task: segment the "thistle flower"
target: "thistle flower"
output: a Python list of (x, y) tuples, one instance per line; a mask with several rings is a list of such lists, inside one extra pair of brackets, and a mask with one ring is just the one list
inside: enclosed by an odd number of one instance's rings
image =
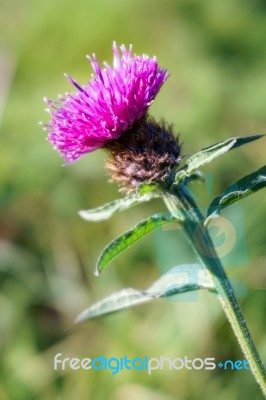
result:
[(66, 76), (73, 85), (77, 88), (78, 92), (70, 94), (66, 93), (65, 97), (60, 98), (59, 103), (44, 99), (48, 105), (51, 118), (50, 122), (46, 128), (48, 132), (48, 139), (68, 162), (74, 161), (85, 154), (105, 146), (108, 142), (118, 138), (144, 116), (155, 97), (168, 75), (166, 69), (159, 68), (156, 58), (150, 58), (146, 55), (132, 55), (132, 45), (128, 51), (124, 45), (120, 47), (122, 56), (120, 56), (118, 47), (114, 42), (113, 47), (114, 59), (112, 67), (105, 63), (105, 68), (101, 69), (95, 55), (88, 58), (95, 73), (90, 82), (82, 87), (70, 77)]
[(180, 149), (177, 139), (173, 137), (172, 129), (163, 123), (159, 124), (148, 116), (148, 109), (162, 85), (168, 76), (166, 69), (160, 68), (155, 57), (132, 55), (132, 46), (127, 50), (123, 44), (120, 48), (122, 55), (120, 56), (118, 48), (114, 42), (113, 47), (114, 59), (112, 68), (105, 62), (105, 68), (101, 69), (95, 56), (88, 57), (95, 73), (90, 82), (82, 87), (70, 77), (66, 76), (78, 90), (75, 94), (67, 94), (58, 103), (45, 99), (52, 117), (46, 128), (48, 132), (48, 139), (68, 162), (74, 161), (85, 154), (97, 149), (102, 148), (106, 150), (109, 156), (106, 166), (113, 181), (119, 182), (124, 190), (129, 192), (136, 189), (140, 183), (146, 183), (157, 182), (166, 178), (180, 161)]

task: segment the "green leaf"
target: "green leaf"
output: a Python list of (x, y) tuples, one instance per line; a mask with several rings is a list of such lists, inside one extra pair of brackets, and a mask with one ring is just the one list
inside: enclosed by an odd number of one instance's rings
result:
[(111, 217), (114, 214), (118, 212), (123, 211), (138, 204), (151, 200), (153, 198), (160, 197), (156, 192), (150, 192), (143, 195), (135, 194), (131, 195), (130, 197), (126, 197), (109, 203), (95, 209), (87, 210), (83, 210), (79, 211), (79, 215), (84, 219), (88, 221), (97, 221), (107, 219)]
[(208, 209), (207, 218), (205, 224), (207, 224), (210, 219), (220, 214), (221, 210), (238, 201), (252, 194), (266, 186), (266, 166), (264, 166), (256, 171), (242, 178), (231, 185), (220, 195), (213, 200)]
[(251, 142), (261, 138), (265, 136), (264, 134), (259, 134), (255, 135), (247, 137), (237, 137), (236, 140), (237, 138), (236, 142), (232, 148), (236, 148), (243, 145)]
[(125, 309), (153, 300), (160, 298), (167, 298), (184, 293), (202, 289), (206, 289), (212, 292), (216, 292), (213, 281), (209, 272), (199, 264), (188, 264), (175, 267), (161, 277), (149, 288), (143, 291), (130, 288), (119, 291), (94, 304), (84, 311), (77, 317), (76, 322), (81, 322)]
[(191, 174), (191, 175), (186, 178), (185, 183), (185, 184), (197, 181), (198, 182), (205, 182), (205, 176), (201, 173), (203, 172), (197, 171), (196, 171)]
[(170, 213), (156, 214), (149, 218), (139, 223), (134, 227), (130, 230), (126, 232), (107, 245), (101, 254), (98, 260), (95, 273), (97, 276), (105, 268), (107, 264), (111, 261), (124, 250), (130, 246), (135, 243), (143, 237), (154, 230), (168, 223), (175, 222), (180, 222), (184, 219), (178, 211), (174, 213)]
[(237, 138), (232, 138), (225, 141), (211, 146), (205, 149), (200, 150), (200, 151), (189, 158), (186, 162), (187, 167), (186, 171), (189, 175), (204, 165), (212, 161), (212, 160), (228, 151), (233, 147), (236, 142)]
[(203, 149), (198, 152), (190, 157), (185, 163), (182, 169), (179, 170), (176, 175), (176, 182), (178, 182), (186, 177), (191, 175), (195, 171), (206, 164), (214, 160), (214, 159), (232, 149), (251, 142), (258, 139), (264, 135), (255, 135), (248, 137), (243, 138), (235, 137), (231, 138), (224, 141)]

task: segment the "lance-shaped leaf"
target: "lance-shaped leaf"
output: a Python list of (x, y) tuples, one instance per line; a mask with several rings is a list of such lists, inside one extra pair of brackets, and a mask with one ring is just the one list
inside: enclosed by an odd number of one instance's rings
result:
[(143, 291), (130, 288), (119, 291), (94, 304), (84, 311), (77, 317), (76, 322), (80, 322), (123, 310), (158, 298), (167, 298), (184, 293), (195, 291), (201, 289), (206, 289), (213, 292), (216, 292), (212, 278), (208, 270), (207, 270), (198, 264), (185, 264), (173, 268), (160, 278), (149, 288)]
[(155, 193), (155, 191), (151, 191), (143, 195), (136, 194), (120, 199), (114, 201), (97, 208), (89, 210), (85, 210), (79, 211), (79, 215), (84, 219), (90, 221), (95, 221), (104, 220), (110, 218), (114, 214), (118, 212), (123, 211), (140, 203), (149, 201), (153, 198), (159, 197), (159, 194)]
[(126, 232), (117, 238), (107, 245), (101, 254), (98, 260), (95, 273), (97, 276), (105, 268), (107, 264), (111, 261), (124, 250), (135, 243), (143, 237), (149, 233), (162, 226), (169, 223), (178, 222), (182, 222), (183, 218), (180, 212), (176, 211), (177, 212), (171, 213), (156, 214), (147, 219), (142, 221), (130, 230)]
[(182, 169), (179, 170), (176, 175), (176, 183), (188, 176), (192, 174), (192, 173), (206, 164), (212, 161), (219, 156), (222, 155), (228, 151), (245, 144), (249, 143), (262, 137), (264, 135), (253, 135), (255, 136), (246, 137), (242, 138), (236, 137), (231, 138), (201, 150), (186, 160), (185, 164)]
[(207, 224), (210, 219), (220, 214), (221, 210), (261, 189), (266, 186), (266, 166), (264, 166), (256, 171), (242, 178), (233, 184), (228, 187), (221, 195), (215, 198), (208, 208), (207, 217), (205, 224)]

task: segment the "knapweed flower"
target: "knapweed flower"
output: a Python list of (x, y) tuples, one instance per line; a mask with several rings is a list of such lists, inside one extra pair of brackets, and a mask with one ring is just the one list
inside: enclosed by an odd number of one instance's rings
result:
[(146, 55), (132, 55), (132, 45), (128, 51), (124, 45), (120, 47), (122, 55), (120, 56), (118, 48), (114, 42), (113, 47), (114, 59), (112, 67), (105, 63), (105, 68), (101, 69), (95, 55), (88, 57), (95, 73), (87, 84), (81, 87), (71, 78), (66, 76), (78, 91), (71, 94), (66, 93), (65, 97), (60, 98), (60, 102), (53, 102), (47, 99), (44, 100), (48, 104), (51, 120), (47, 127), (48, 132), (48, 139), (63, 156), (67, 162), (73, 161), (85, 154), (104, 146), (110, 141), (118, 138), (144, 116), (159, 90), (167, 78), (167, 70), (159, 67), (156, 58), (150, 58)]
[(155, 57), (132, 55), (132, 46), (127, 50), (123, 44), (120, 48), (121, 56), (115, 42), (113, 46), (114, 59), (112, 67), (105, 63), (102, 70), (95, 56), (88, 57), (95, 73), (87, 84), (81, 87), (71, 78), (66, 76), (78, 91), (60, 98), (59, 102), (55, 102), (45, 99), (52, 118), (45, 129), (48, 130), (48, 139), (68, 162), (74, 161), (85, 154), (100, 148), (105, 149), (109, 156), (106, 166), (113, 180), (119, 182), (124, 190), (129, 191), (135, 190), (142, 183), (148, 183), (161, 181), (167, 177), (180, 160), (180, 147), (177, 139), (173, 136), (171, 128), (164, 123), (157, 124), (148, 114), (148, 109), (168, 75), (166, 69), (160, 68)]

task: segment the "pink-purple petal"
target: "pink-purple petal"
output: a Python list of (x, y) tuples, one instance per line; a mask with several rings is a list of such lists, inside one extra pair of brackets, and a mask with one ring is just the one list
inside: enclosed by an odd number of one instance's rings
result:
[(133, 55), (131, 45), (128, 50), (123, 44), (120, 48), (121, 56), (115, 42), (113, 48), (114, 59), (112, 68), (105, 62), (105, 68), (101, 69), (95, 55), (88, 57), (95, 73), (90, 81), (82, 87), (72, 78), (66, 75), (68, 79), (78, 91), (71, 94), (67, 93), (56, 102), (47, 99), (43, 100), (48, 105), (51, 118), (47, 128), (48, 132), (48, 139), (61, 154), (67, 162), (71, 162), (88, 153), (104, 146), (108, 141), (117, 139), (137, 121), (142, 118), (168, 76), (167, 70), (159, 67), (156, 58), (150, 58), (146, 55), (141, 56)]

